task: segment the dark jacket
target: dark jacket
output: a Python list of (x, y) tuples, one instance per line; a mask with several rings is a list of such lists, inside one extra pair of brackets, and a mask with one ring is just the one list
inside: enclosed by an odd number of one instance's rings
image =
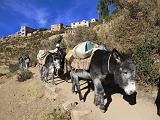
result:
[(25, 60), (21, 57), (18, 59), (19, 63), (23, 63), (23, 60)]

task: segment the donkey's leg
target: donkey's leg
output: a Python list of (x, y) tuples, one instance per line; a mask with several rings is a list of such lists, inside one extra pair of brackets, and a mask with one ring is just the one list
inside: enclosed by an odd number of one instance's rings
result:
[(76, 76), (74, 80), (75, 80), (76, 87), (77, 89), (77, 93), (78, 91), (80, 101), (84, 101), (84, 97), (83, 97), (80, 89), (80, 85), (78, 76)]
[(90, 89), (91, 92), (94, 91), (94, 86), (92, 81), (90, 79), (88, 82)]
[(94, 84), (94, 89), (95, 93), (94, 104), (97, 105), (95, 106), (100, 105), (100, 108), (102, 112), (105, 112), (104, 99), (104, 89), (100, 80), (101, 79), (97, 79), (97, 78), (93, 80)]
[(48, 68), (45, 66), (44, 67), (44, 81), (47, 82), (48, 82), (48, 78), (49, 72)]
[(89, 80), (87, 80), (88, 86), (88, 90), (90, 93), (91, 89), (91, 84)]
[(72, 70), (70, 73), (70, 74), (72, 85), (72, 92), (75, 93), (75, 79), (73, 74), (74, 74)]
[(51, 64), (51, 70), (52, 80), (52, 84), (55, 85), (54, 76), (55, 76), (54, 73), (55, 71), (54, 64)]
[(42, 82), (44, 79), (44, 77), (43, 74), (44, 76), (43, 71), (43, 65), (39, 65), (39, 71)]

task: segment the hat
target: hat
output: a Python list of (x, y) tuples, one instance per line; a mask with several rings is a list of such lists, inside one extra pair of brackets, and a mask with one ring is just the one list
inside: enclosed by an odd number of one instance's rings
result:
[(56, 47), (60, 47), (60, 44), (56, 44)]

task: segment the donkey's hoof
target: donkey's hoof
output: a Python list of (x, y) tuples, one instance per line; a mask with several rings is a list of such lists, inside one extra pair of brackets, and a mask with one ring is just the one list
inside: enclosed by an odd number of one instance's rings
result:
[(100, 108), (100, 105), (97, 104), (96, 107), (99, 108)]
[(100, 105), (96, 102), (94, 102), (95, 106), (100, 107)]
[(105, 107), (103, 106), (104, 107), (101, 106), (99, 107), (102, 113), (105, 113), (106, 111)]
[(101, 112), (104, 113), (106, 112), (106, 110), (102, 110), (101, 108)]
[(72, 94), (76, 94), (76, 92), (74, 91), (72, 91)]
[(79, 100), (82, 102), (84, 102), (84, 99)]

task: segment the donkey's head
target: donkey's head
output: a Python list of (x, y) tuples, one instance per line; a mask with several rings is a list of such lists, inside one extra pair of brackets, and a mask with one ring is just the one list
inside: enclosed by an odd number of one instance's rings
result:
[(59, 53), (55, 53), (51, 56), (53, 56), (53, 61), (54, 65), (57, 70), (60, 69), (61, 63), (61, 57)]
[[(131, 57), (131, 53), (129, 53), (125, 55), (120, 54), (116, 49), (113, 49), (112, 54), (115, 60), (116, 64), (114, 74), (114, 78), (116, 83), (123, 89), (124, 89), (124, 90), (127, 95), (129, 95), (133, 94), (136, 90), (136, 85), (135, 78), (136, 68), (134, 63), (132, 62)], [(125, 57), (126, 56), (128, 57)]]

